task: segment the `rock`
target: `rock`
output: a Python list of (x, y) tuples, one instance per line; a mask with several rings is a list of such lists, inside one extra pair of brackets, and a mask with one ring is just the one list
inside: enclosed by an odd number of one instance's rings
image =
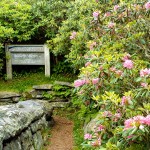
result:
[(0, 99), (5, 99), (15, 97), (20, 97), (21, 95), (17, 93), (13, 92), (9, 92), (4, 91), (0, 92)]
[(43, 144), (42, 134), (41, 136), (41, 131), (36, 132), (33, 136), (33, 141), (35, 149), (36, 150), (41, 150), (44, 143)]
[(74, 87), (72, 83), (60, 81), (55, 81), (54, 84), (62, 85), (63, 86)]
[(47, 125), (46, 118), (47, 117), (43, 116), (42, 119), (38, 120), (33, 123), (32, 123), (30, 128), (31, 128), (32, 133), (34, 133), (39, 130), (41, 130), (45, 128), (46, 128), (46, 123)]
[(38, 103), (31, 100), (29, 100), (27, 101), (19, 102), (18, 104), (2, 106), (0, 106), (0, 141), (2, 141), (14, 136), (29, 126), (33, 121), (38, 119), (42, 116), (44, 115), (44, 110), (43, 106)]
[(99, 121), (99, 119), (101, 116), (101, 114), (98, 114), (95, 118), (90, 121), (87, 125), (85, 125), (84, 129), (84, 133), (88, 133), (92, 131), (94, 131), (95, 127), (96, 126), (98, 121)]
[(51, 102), (50, 104), (55, 108), (61, 108), (65, 107), (69, 104), (71, 103), (69, 102)]
[(33, 89), (38, 90), (51, 90), (52, 88), (52, 84), (45, 84), (41, 85), (37, 85), (33, 86)]
[(26, 131), (22, 133), (20, 139), (21, 139), (22, 147), (23, 150), (30, 150), (31, 146), (32, 148), (33, 142), (31, 139), (34, 139), (32, 138), (32, 134), (30, 130), (26, 130)]
[(0, 92), (0, 102), (13, 103), (15, 103), (19, 101), (20, 99), (21, 94), (20, 96), (18, 93), (12, 92), (7, 92), (3, 91), (5, 92)]

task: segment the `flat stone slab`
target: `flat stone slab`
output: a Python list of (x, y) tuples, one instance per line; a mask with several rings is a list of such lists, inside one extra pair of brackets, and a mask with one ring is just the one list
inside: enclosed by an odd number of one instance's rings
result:
[(44, 115), (44, 107), (40, 103), (30, 100), (26, 100), (28, 101), (23, 101), (16, 104), (10, 105), (0, 106), (0, 143), (3, 141), (15, 136), (28, 127), (32, 122), (37, 120)]
[(1, 91), (0, 92), (0, 99), (5, 99), (15, 97), (20, 97), (21, 95), (17, 93), (13, 92)]
[(54, 84), (62, 85), (63, 86), (74, 87), (72, 83), (60, 81), (55, 81)]
[(35, 85), (34, 84), (33, 89), (38, 90), (51, 90), (53, 85), (51, 84), (45, 84), (41, 85)]

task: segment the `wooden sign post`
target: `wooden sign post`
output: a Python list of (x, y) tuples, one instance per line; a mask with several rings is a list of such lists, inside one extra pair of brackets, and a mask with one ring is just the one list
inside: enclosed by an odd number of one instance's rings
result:
[(6, 67), (7, 79), (12, 79), (12, 66), (15, 65), (45, 65), (45, 76), (49, 77), (50, 75), (50, 53), (48, 48), (47, 45), (7, 45), (5, 46), (6, 52)]

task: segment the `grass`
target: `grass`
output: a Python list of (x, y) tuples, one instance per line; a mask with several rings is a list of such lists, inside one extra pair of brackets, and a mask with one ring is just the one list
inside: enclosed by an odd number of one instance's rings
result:
[(20, 74), (18, 74), (11, 80), (6, 80), (0, 79), (0, 91), (7, 91), (22, 92), (27, 91), (31, 89), (32, 89), (33, 84), (34, 85), (45, 84), (50, 84), (54, 82), (55, 80), (59, 81), (63, 81), (74, 82), (72, 81), (76, 78), (74, 76), (67, 74), (69, 75), (60, 75), (52, 74), (51, 77), (45, 77), (43, 73), (39, 72), (37, 73)]

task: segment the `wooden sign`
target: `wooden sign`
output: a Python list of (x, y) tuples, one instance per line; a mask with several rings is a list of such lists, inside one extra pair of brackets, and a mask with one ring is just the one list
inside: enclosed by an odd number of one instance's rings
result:
[(6, 45), (6, 65), (7, 79), (12, 79), (12, 66), (15, 65), (45, 65), (45, 76), (50, 76), (50, 55), (49, 50), (46, 45)]

